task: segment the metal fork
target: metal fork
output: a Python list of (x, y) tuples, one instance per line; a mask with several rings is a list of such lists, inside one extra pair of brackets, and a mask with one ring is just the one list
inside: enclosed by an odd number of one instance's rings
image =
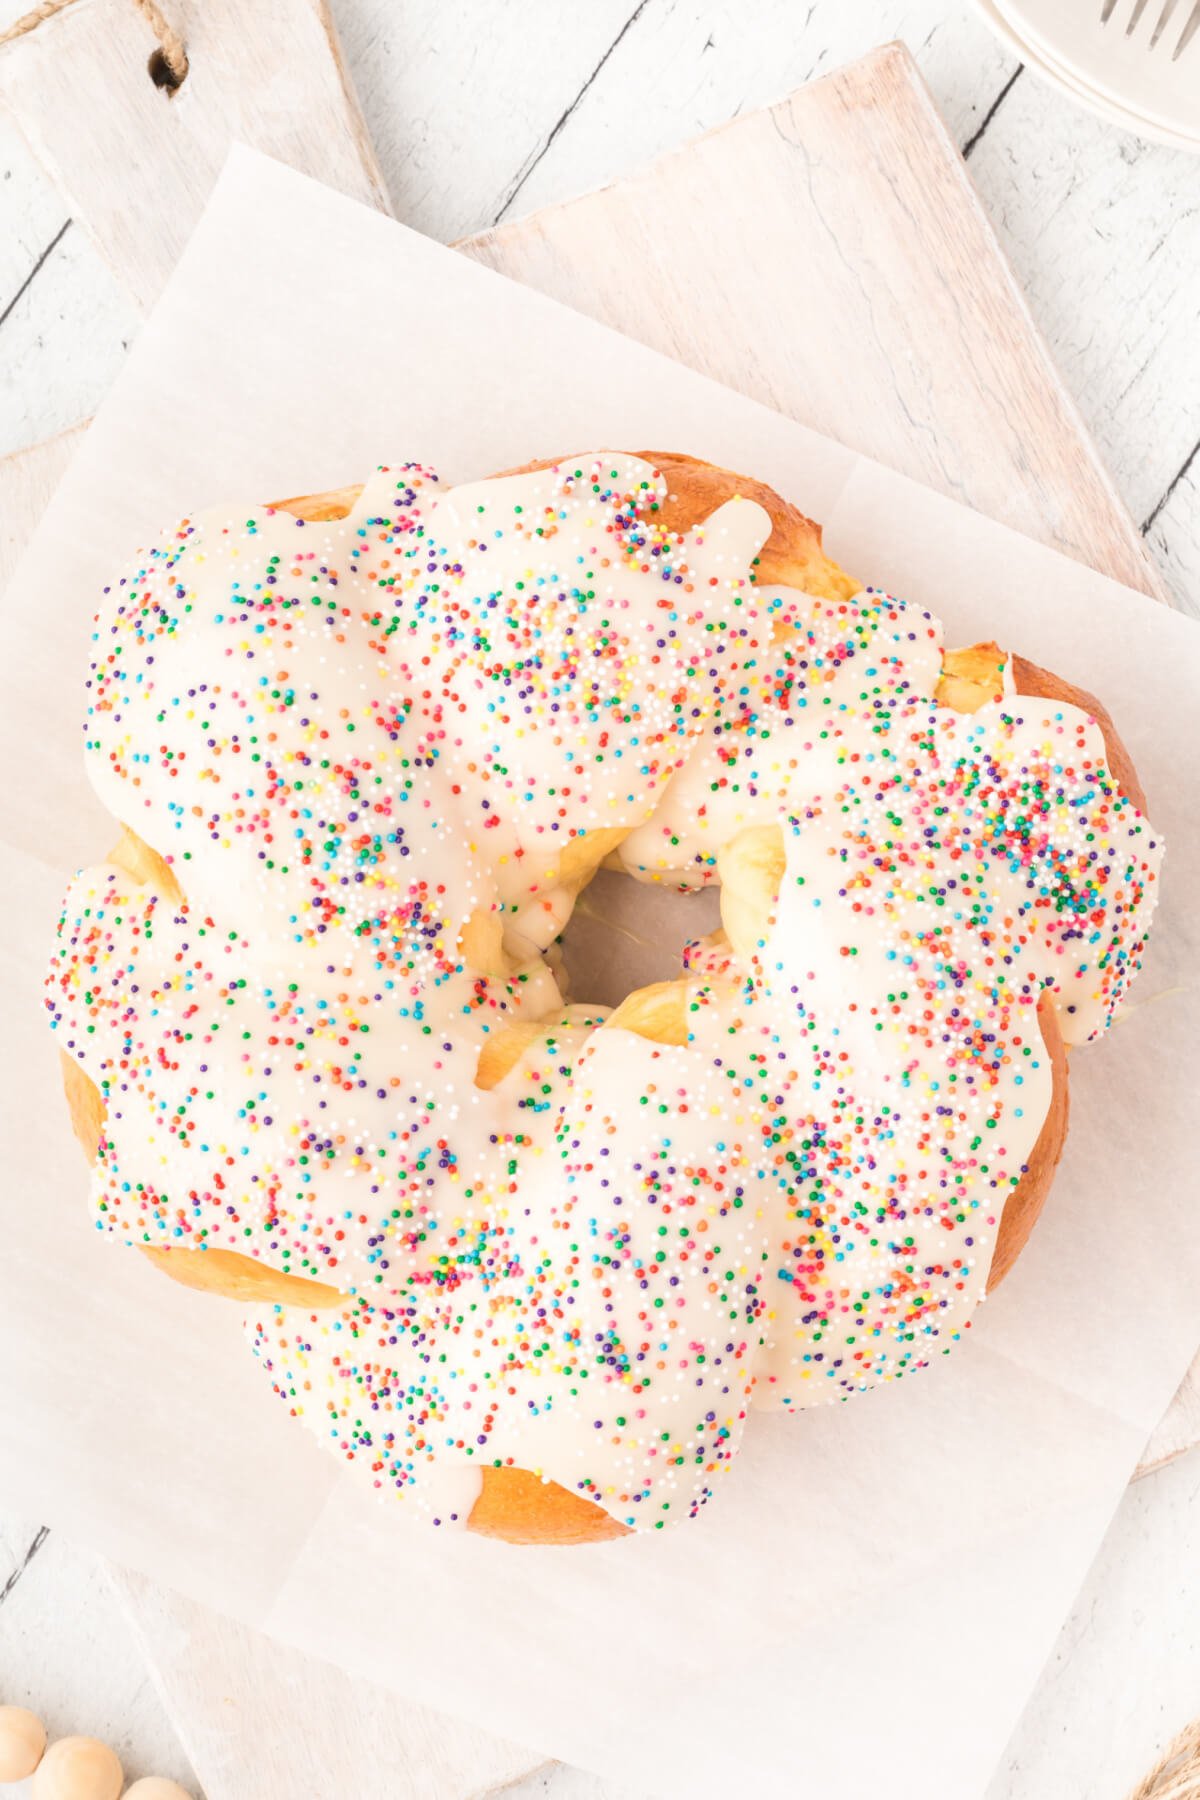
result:
[[(1177, 61), (1200, 30), (1200, 0), (1195, 0), (1174, 49), (1171, 60)], [(1153, 51), (1177, 7), (1179, 0), (1165, 0), (1149, 41), (1149, 49)], [(1125, 37), (1132, 37), (1147, 6), (1148, 0), (1134, 0), (1125, 28)], [(1118, 6), (1119, 0), (1101, 0), (1101, 25), (1107, 25)]]

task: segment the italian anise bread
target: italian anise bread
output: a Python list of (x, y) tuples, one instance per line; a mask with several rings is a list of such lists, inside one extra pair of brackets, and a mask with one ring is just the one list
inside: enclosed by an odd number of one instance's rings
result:
[[(188, 518), (106, 592), (96, 623), (86, 730), (88, 774), (123, 830), (109, 858), (69, 887), (46, 989), (74, 1124), (91, 1160), (94, 1223), (180, 1281), (238, 1302), (261, 1366), (288, 1407), (372, 1486), (450, 1524), (519, 1542), (576, 1543), (667, 1526), (694, 1515), (735, 1456), (750, 1411), (839, 1401), (912, 1372), (968, 1333), (977, 1303), (1011, 1268), (1044, 1205), (1067, 1130), (1067, 1049), (1103, 1032), (1139, 964), (1161, 855), (1132, 763), (1100, 703), (994, 641), (947, 651), (937, 618), (853, 580), (823, 553), (820, 528), (761, 482), (680, 454), (592, 452), (447, 489), (419, 465), (380, 469), (363, 487)], [(722, 929), (680, 946), (679, 978), (631, 992), (613, 1012), (564, 991), (555, 945), (600, 864), (687, 891), (719, 882)]]

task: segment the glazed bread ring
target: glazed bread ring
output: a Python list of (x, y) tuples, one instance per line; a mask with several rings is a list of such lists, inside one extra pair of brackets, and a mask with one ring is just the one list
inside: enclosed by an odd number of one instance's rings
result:
[[(89, 776), (125, 829), (107, 863), (83, 871), (69, 890), (46, 988), (74, 1125), (91, 1160), (95, 1222), (179, 1281), (241, 1302), (253, 1348), (286, 1404), (379, 1492), (405, 1495), (435, 1520), (519, 1542), (578, 1544), (693, 1516), (733, 1458), (751, 1407), (805, 1408), (899, 1378), (965, 1335), (977, 1303), (1011, 1268), (1043, 1207), (1067, 1131), (1066, 1047), (1103, 1032), (1139, 963), (1161, 856), (1132, 763), (1099, 702), (990, 642), (946, 652), (936, 618), (857, 583), (824, 555), (819, 527), (762, 483), (680, 454), (596, 452), (444, 490), (418, 465), (381, 470), (364, 486), (188, 520), (107, 593), (97, 620), (87, 732)], [(633, 991), (612, 1013), (566, 995), (554, 947), (600, 864), (685, 890), (720, 884), (721, 930), (683, 947), (680, 978)]]

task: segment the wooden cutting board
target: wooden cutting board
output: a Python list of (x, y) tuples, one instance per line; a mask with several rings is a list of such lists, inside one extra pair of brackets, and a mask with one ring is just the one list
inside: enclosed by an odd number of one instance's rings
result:
[[(465, 254), (575, 306), (756, 398), (1162, 600), (1167, 592), (1049, 360), (954, 147), (905, 48), (891, 45), (611, 187), (486, 233), (459, 246)], [(209, 1800), (292, 1800), (295, 1795), (368, 1793), (376, 1800), (483, 1793), (541, 1765), (542, 1758), (363, 1686), (136, 1578), (114, 1575)], [(0, 583), (5, 579), (84, 427), (0, 464)], [(1200, 1366), (1146, 1451), (1146, 1469), (1200, 1438)]]
[(1161, 600), (1168, 592), (1049, 357), (960, 157), (905, 46), (894, 43), (665, 157), (642, 174), (465, 241), (463, 252), (1008, 525)]

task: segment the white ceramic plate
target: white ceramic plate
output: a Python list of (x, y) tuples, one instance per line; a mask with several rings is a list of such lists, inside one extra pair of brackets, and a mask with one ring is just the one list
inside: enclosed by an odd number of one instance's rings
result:
[[(1191, 106), (1192, 128), (1181, 130), (1149, 116), (1087, 81), (1076, 62), (1068, 65), (1055, 56), (1044, 35), (1024, 35), (1029, 28), (1023, 15), (1042, 8), (1016, 4), (1014, 0), (974, 0), (978, 10), (1007, 48), (1029, 67), (1097, 115), (1141, 137), (1195, 153), (1200, 150), (1200, 36), (1174, 67), (1175, 77), (1184, 69), (1195, 93)], [(1187, 4), (1180, 0), (1174, 19), (1154, 52), (1148, 50), (1150, 31), (1160, 9), (1160, 0), (1150, 0), (1133, 43), (1125, 39), (1122, 21), (1127, 6), (1102, 30), (1115, 32), (1116, 56), (1126, 51), (1131, 59), (1170, 61), (1170, 50), (1187, 16)], [(1077, 19), (1090, 18), (1099, 32), (1099, 0), (1069, 0)]]

